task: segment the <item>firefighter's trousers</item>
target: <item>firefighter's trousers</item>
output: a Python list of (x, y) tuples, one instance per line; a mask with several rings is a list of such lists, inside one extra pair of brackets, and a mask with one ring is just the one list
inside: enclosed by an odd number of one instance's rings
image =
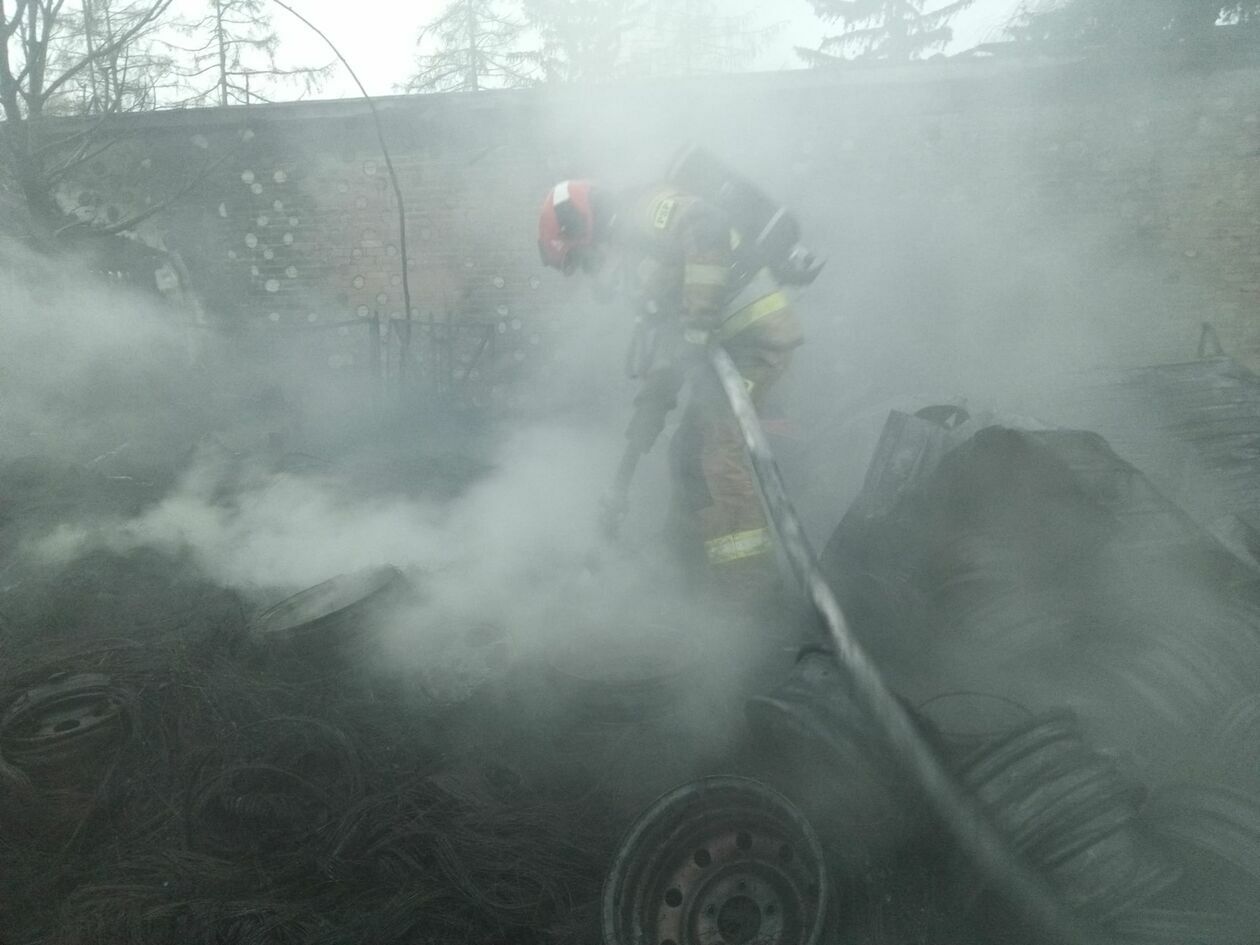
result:
[[(671, 530), (690, 572), (709, 575), (720, 593), (737, 595), (740, 599), (771, 592), (777, 583), (774, 539), (765, 516), (741, 432), (716, 375), (707, 367), (693, 383), (692, 395), (670, 447), (673, 490)], [(782, 376), (791, 359), (792, 349), (727, 345), (728, 352), (744, 378), (754, 405), (760, 410), (772, 385)]]

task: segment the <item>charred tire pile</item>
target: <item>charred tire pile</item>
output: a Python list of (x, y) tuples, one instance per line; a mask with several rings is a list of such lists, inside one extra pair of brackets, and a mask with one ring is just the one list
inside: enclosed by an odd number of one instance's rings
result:
[[(880, 637), (899, 639), (902, 654), (921, 652), (926, 642), (992, 673), (1025, 672), (1040, 679), (1056, 673), (1084, 697), (1127, 702), (1126, 710), (1187, 731), (1200, 731), (1237, 699), (1260, 689), (1260, 588), (1237, 560), (1094, 435), (1070, 431), (1032, 433), (995, 427), (983, 430), (945, 454), (937, 466), (883, 505), (879, 517), (846, 518), (830, 541), (823, 562), (845, 601), (884, 619), (872, 625), (859, 618), (856, 629), (876, 648), (891, 646)], [(901, 617), (898, 601), (913, 601), (912, 616)]]
[(1131, 911), (1176, 884), (1180, 870), (1166, 859), (1143, 831), (1139, 815), (1145, 792), (1140, 786), (1121, 775), (1112, 762), (1087, 747), (1075, 717), (1063, 712), (1035, 719), (963, 758), (957, 768), (959, 779), (988, 811), (1021, 856), (1042, 872), (1071, 906), (1104, 923)]
[[(986, 809), (1018, 855), (1045, 878), (1072, 910), (1113, 930), (1155, 920), (1147, 907), (1178, 884), (1183, 872), (1183, 858), (1170, 856), (1143, 816), (1146, 791), (1111, 760), (1088, 747), (1078, 719), (1069, 712), (1039, 715), (985, 736), (947, 737), (921, 720), (922, 733), (948, 758), (961, 784)], [(922, 849), (915, 862), (938, 856), (938, 875), (965, 877), (969, 871), (933, 832), (931, 821), (907, 814), (924, 806), (898, 784), (897, 773), (857, 707), (851, 702), (827, 654), (805, 654), (794, 676), (771, 695), (750, 700), (749, 717), (764, 739), (787, 746), (793, 755), (821, 759), (820, 768), (802, 778), (798, 767), (783, 787), (802, 800), (825, 833), (848, 848), (835, 854), (850, 874), (874, 867), (888, 887), (872, 892), (858, 881), (846, 899), (869, 900), (863, 914), (844, 916), (847, 927), (872, 941), (899, 941), (916, 921), (928, 937), (954, 934), (969, 924), (960, 905), (975, 898), (980, 880), (947, 883), (909, 867), (902, 854), (908, 849)]]

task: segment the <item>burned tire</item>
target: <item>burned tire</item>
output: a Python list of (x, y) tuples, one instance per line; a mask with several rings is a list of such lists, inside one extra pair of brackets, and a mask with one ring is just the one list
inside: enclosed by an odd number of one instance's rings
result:
[(1018, 853), (1039, 870), (1072, 908), (1103, 921), (1116, 919), (1154, 900), (1178, 881), (1182, 872), (1146, 834), (1138, 817), (1145, 798), (1144, 788), (1124, 776), (1110, 759), (1088, 747), (1076, 716), (1066, 711), (1038, 716), (974, 751), (958, 764), (958, 778), (988, 812)]
[(821, 847), (811, 825), (784, 797), (759, 782), (739, 777), (714, 777), (687, 784), (661, 797), (639, 817), (622, 841), (603, 889), (603, 933), (605, 945), (751, 945), (817, 945), (827, 939), (831, 896)]
[(800, 657), (791, 676), (772, 692), (748, 700), (744, 710), (763, 761), (762, 776), (796, 802), (824, 835), (844, 837), (844, 856), (863, 857), (892, 849), (917, 832), (923, 806), (908, 785), (865, 709), (854, 698), (830, 654), (816, 650)]

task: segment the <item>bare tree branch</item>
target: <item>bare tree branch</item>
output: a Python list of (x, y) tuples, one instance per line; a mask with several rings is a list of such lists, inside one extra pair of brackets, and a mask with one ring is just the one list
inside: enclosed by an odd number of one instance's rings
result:
[[(141, 33), (152, 25), (172, 4), (173, 0), (155, 0), (152, 4), (131, 27), (122, 33), (108, 45), (99, 49), (98, 56), (108, 56), (115, 53), (136, 39)], [(50, 96), (91, 63), (91, 58), (85, 57), (66, 70), (55, 80), (47, 85), (45, 97)]]
[(3, 2), (0, 2), (0, 39), (8, 40), (21, 26), (23, 21), (28, 0), (17, 0), (14, 13), (10, 18), (6, 18)]
[(98, 157), (117, 145), (116, 139), (111, 139), (94, 149), (89, 150), (90, 138), (77, 153), (57, 167), (46, 172), (46, 177), (50, 184), (56, 184), (74, 169)]

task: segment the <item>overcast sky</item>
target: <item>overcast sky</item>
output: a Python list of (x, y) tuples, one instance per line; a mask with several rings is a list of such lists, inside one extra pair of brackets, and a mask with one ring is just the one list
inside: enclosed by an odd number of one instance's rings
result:
[[(433, 18), (445, 6), (445, 0), (351, 0), (290, 0), (290, 5), (300, 11), (335, 42), (372, 94), (390, 94), (414, 70), (415, 38), (422, 25)], [(763, 24), (781, 22), (785, 25), (773, 48), (766, 51), (762, 68), (800, 67), (792, 49), (794, 45), (816, 46), (826, 28), (814, 15), (810, 0), (727, 0), (733, 12), (754, 10), (753, 19)], [(949, 52), (958, 51), (995, 37), (1021, 0), (980, 0), (954, 20), (956, 39)], [(273, 6), (273, 22), (281, 37), (284, 62), (321, 63), (331, 58), (318, 39), (283, 9)], [(345, 97), (357, 94), (351, 80), (339, 69), (318, 97)]]

